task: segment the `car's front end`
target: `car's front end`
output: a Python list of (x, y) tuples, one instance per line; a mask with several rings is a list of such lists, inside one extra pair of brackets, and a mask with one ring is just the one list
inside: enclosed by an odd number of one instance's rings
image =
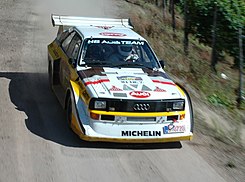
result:
[[(193, 120), (191, 104), (189, 97), (186, 92), (168, 78), (163, 76), (166, 74), (158, 72), (144, 71), (138, 68), (115, 68), (104, 68), (94, 69), (92, 68), (87, 70), (82, 70), (79, 72), (80, 76), (80, 81), (71, 83), (74, 93), (74, 104), (75, 111), (72, 123), (74, 131), (84, 140), (93, 141), (131, 142), (141, 143), (142, 142), (167, 142), (185, 140), (191, 140), (193, 133)], [(94, 76), (88, 77), (92, 72)]]

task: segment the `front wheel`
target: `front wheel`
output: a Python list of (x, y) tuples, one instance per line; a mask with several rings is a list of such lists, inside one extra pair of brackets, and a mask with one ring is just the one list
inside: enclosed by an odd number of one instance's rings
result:
[(66, 119), (69, 127), (71, 127), (72, 115), (72, 107), (71, 98), (69, 95), (67, 101), (66, 115)]
[(51, 62), (49, 62), (48, 65), (48, 70), (49, 84), (51, 89), (52, 89), (53, 83), (53, 74)]

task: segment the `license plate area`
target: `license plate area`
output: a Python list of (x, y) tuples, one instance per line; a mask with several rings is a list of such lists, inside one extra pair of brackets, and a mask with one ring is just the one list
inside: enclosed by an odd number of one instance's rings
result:
[(163, 130), (164, 134), (179, 133), (184, 133), (186, 130), (185, 125), (178, 125), (170, 124), (168, 125), (163, 127)]

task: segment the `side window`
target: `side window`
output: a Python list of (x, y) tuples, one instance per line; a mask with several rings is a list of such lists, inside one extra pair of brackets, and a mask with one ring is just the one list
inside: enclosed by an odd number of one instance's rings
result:
[(143, 57), (144, 61), (150, 63), (148, 62), (153, 62), (151, 61), (155, 58), (153, 58), (151, 53), (150, 52), (149, 48), (146, 46), (144, 46), (143, 49)]
[(68, 49), (72, 39), (74, 37), (75, 33), (76, 32), (72, 32), (62, 43), (62, 45), (61, 45), (64, 51), (67, 52)]
[(72, 53), (72, 58), (77, 59), (79, 51), (79, 49), (81, 45), (82, 42), (80, 38), (76, 43), (74, 49)]
[(82, 41), (79, 35), (77, 33), (73, 38), (69, 45), (67, 52), (67, 54), (69, 58), (73, 58), (75, 61), (77, 58), (80, 46)]
[(69, 32), (67, 29), (66, 31), (59, 34), (57, 34), (57, 40), (61, 42), (63, 42), (69, 34)]

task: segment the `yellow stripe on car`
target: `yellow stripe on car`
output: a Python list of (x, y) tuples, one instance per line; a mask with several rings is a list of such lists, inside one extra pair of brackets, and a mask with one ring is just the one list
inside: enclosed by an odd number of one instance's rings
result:
[(179, 90), (183, 97), (184, 96), (185, 98), (185, 93), (177, 84), (176, 86), (178, 90)]
[(77, 95), (81, 98), (82, 98), (85, 103), (88, 104), (90, 99), (89, 93), (88, 95), (86, 88), (84, 87), (86, 86), (82, 86), (81, 88), (81, 84), (83, 83), (79, 82), (78, 83), (71, 80), (70, 81), (71, 85), (73, 89), (76, 94)]
[(120, 116), (124, 116), (133, 117), (131, 116), (140, 117), (153, 117), (164, 116), (168, 116), (181, 115), (185, 114), (185, 111), (168, 112), (152, 112), (146, 113), (130, 112), (118, 112), (104, 111), (94, 110), (90, 110), (90, 113), (104, 115), (111, 115)]

